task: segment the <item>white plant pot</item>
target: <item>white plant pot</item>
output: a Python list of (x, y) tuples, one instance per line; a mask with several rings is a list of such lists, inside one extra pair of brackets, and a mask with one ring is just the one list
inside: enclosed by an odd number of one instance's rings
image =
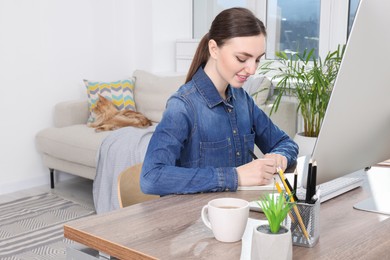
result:
[(266, 224), (254, 227), (252, 238), (251, 253), (251, 260), (292, 260), (292, 238), (290, 229), (282, 226), (278, 234), (274, 234), (269, 231), (269, 225)]
[(307, 156), (307, 155), (311, 156), (317, 139), (316, 137), (307, 137), (302, 134), (304, 133), (297, 133), (294, 138), (294, 141), (298, 144), (299, 148), (299, 152), (298, 156)]

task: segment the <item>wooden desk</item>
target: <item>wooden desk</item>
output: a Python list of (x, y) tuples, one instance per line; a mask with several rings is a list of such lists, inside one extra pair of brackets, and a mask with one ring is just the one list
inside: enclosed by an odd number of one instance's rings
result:
[[(241, 242), (231, 243), (222, 243), (215, 240), (212, 233), (203, 223), (200, 216), (201, 209), (209, 200), (220, 197), (236, 197), (251, 200), (258, 199), (260, 191), (240, 191), (238, 192), (210, 193), (206, 194), (170, 196), (149, 201), (116, 211), (105, 214), (88, 217), (68, 223), (64, 227), (64, 236), (91, 248), (101, 251), (121, 259), (240, 259), (241, 249)], [(314, 247), (310, 248), (293, 246), (293, 259), (389, 259), (390, 245), (390, 220), (389, 216), (352, 209), (354, 204), (368, 197), (367, 184), (363, 188), (359, 188), (321, 204), (320, 217), (321, 226), (319, 243)], [(252, 212), (250, 218), (265, 219), (264, 214)]]

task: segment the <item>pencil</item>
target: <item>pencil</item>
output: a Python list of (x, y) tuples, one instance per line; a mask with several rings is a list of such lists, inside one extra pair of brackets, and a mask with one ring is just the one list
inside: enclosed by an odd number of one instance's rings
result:
[[(278, 182), (276, 180), (275, 183), (276, 188), (280, 195), (281, 197), (283, 194), (283, 192)], [(293, 216), (290, 211), (288, 213), (292, 222), (295, 223), (295, 220)]]
[(297, 170), (295, 167), (294, 174), (294, 181), (293, 185), (295, 186), (293, 188), (295, 195), (297, 191), (297, 177), (298, 175)]
[[(296, 215), (300, 226), (304, 235), (309, 242), (310, 238), (309, 240), (309, 234), (308, 234), (305, 226), (303, 222), (302, 218), (296, 205), (294, 203), (293, 209)], [(279, 167), (278, 167), (277, 171), (282, 182), (288, 195), (290, 196), (291, 202), (296, 202), (291, 194), (291, 192), (285, 181), (283, 170)]]
[(312, 179), (312, 160), (310, 159), (308, 166), (307, 180), (306, 187), (306, 192), (305, 203), (309, 203), (311, 199), (311, 194), (310, 196), (311, 191)]
[(298, 201), (298, 197), (297, 197), (295, 192), (291, 186), (291, 185), (288, 180), (289, 179), (285, 178), (285, 181), (292, 194), (292, 197), (293, 195), (295, 201)]
[(310, 196), (312, 196), (311, 199), (310, 203), (315, 203), (315, 200), (313, 200), (313, 197), (316, 193), (316, 185), (317, 169), (317, 165), (316, 161), (314, 161), (312, 167), (312, 179), (311, 192)]

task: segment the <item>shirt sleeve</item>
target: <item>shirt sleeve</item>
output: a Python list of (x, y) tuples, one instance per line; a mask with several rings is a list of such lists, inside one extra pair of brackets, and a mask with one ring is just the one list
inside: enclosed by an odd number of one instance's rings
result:
[(237, 190), (238, 184), (238, 179), (235, 167), (226, 167), (216, 168), (212, 167), (202, 168), (190, 168), (180, 167), (180, 158), (183, 148), (194, 130), (194, 125), (196, 112), (190, 104), (177, 97), (172, 97), (168, 102), (167, 108), (164, 112), (163, 117), (151, 139), (148, 147), (143, 165), (140, 182), (141, 188), (144, 193), (161, 195), (174, 194), (181, 194), (205, 192), (228, 191), (233, 191)]
[(298, 150), (298, 146), (288, 135), (272, 122), (272, 121), (252, 100), (251, 105), (253, 113), (255, 133), (256, 135), (255, 139), (255, 143), (264, 154), (269, 153), (273, 153), (280, 154), (286, 157), (288, 161), (288, 168), (295, 164), (297, 159)]

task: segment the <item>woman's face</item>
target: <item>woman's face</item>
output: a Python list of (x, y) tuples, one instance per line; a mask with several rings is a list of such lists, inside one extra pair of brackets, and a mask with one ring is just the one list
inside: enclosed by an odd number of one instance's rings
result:
[(216, 45), (215, 41), (210, 41), (209, 45), (210, 55), (213, 60), (214, 66), (212, 66), (213, 70), (212, 74), (214, 75), (214, 84), (225, 87), (229, 84), (234, 87), (241, 87), (250, 75), (252, 75), (256, 72), (260, 59), (265, 54), (265, 39), (264, 35), (256, 35), (258, 36), (238, 37), (232, 38), (226, 41), (225, 44), (220, 47)]

